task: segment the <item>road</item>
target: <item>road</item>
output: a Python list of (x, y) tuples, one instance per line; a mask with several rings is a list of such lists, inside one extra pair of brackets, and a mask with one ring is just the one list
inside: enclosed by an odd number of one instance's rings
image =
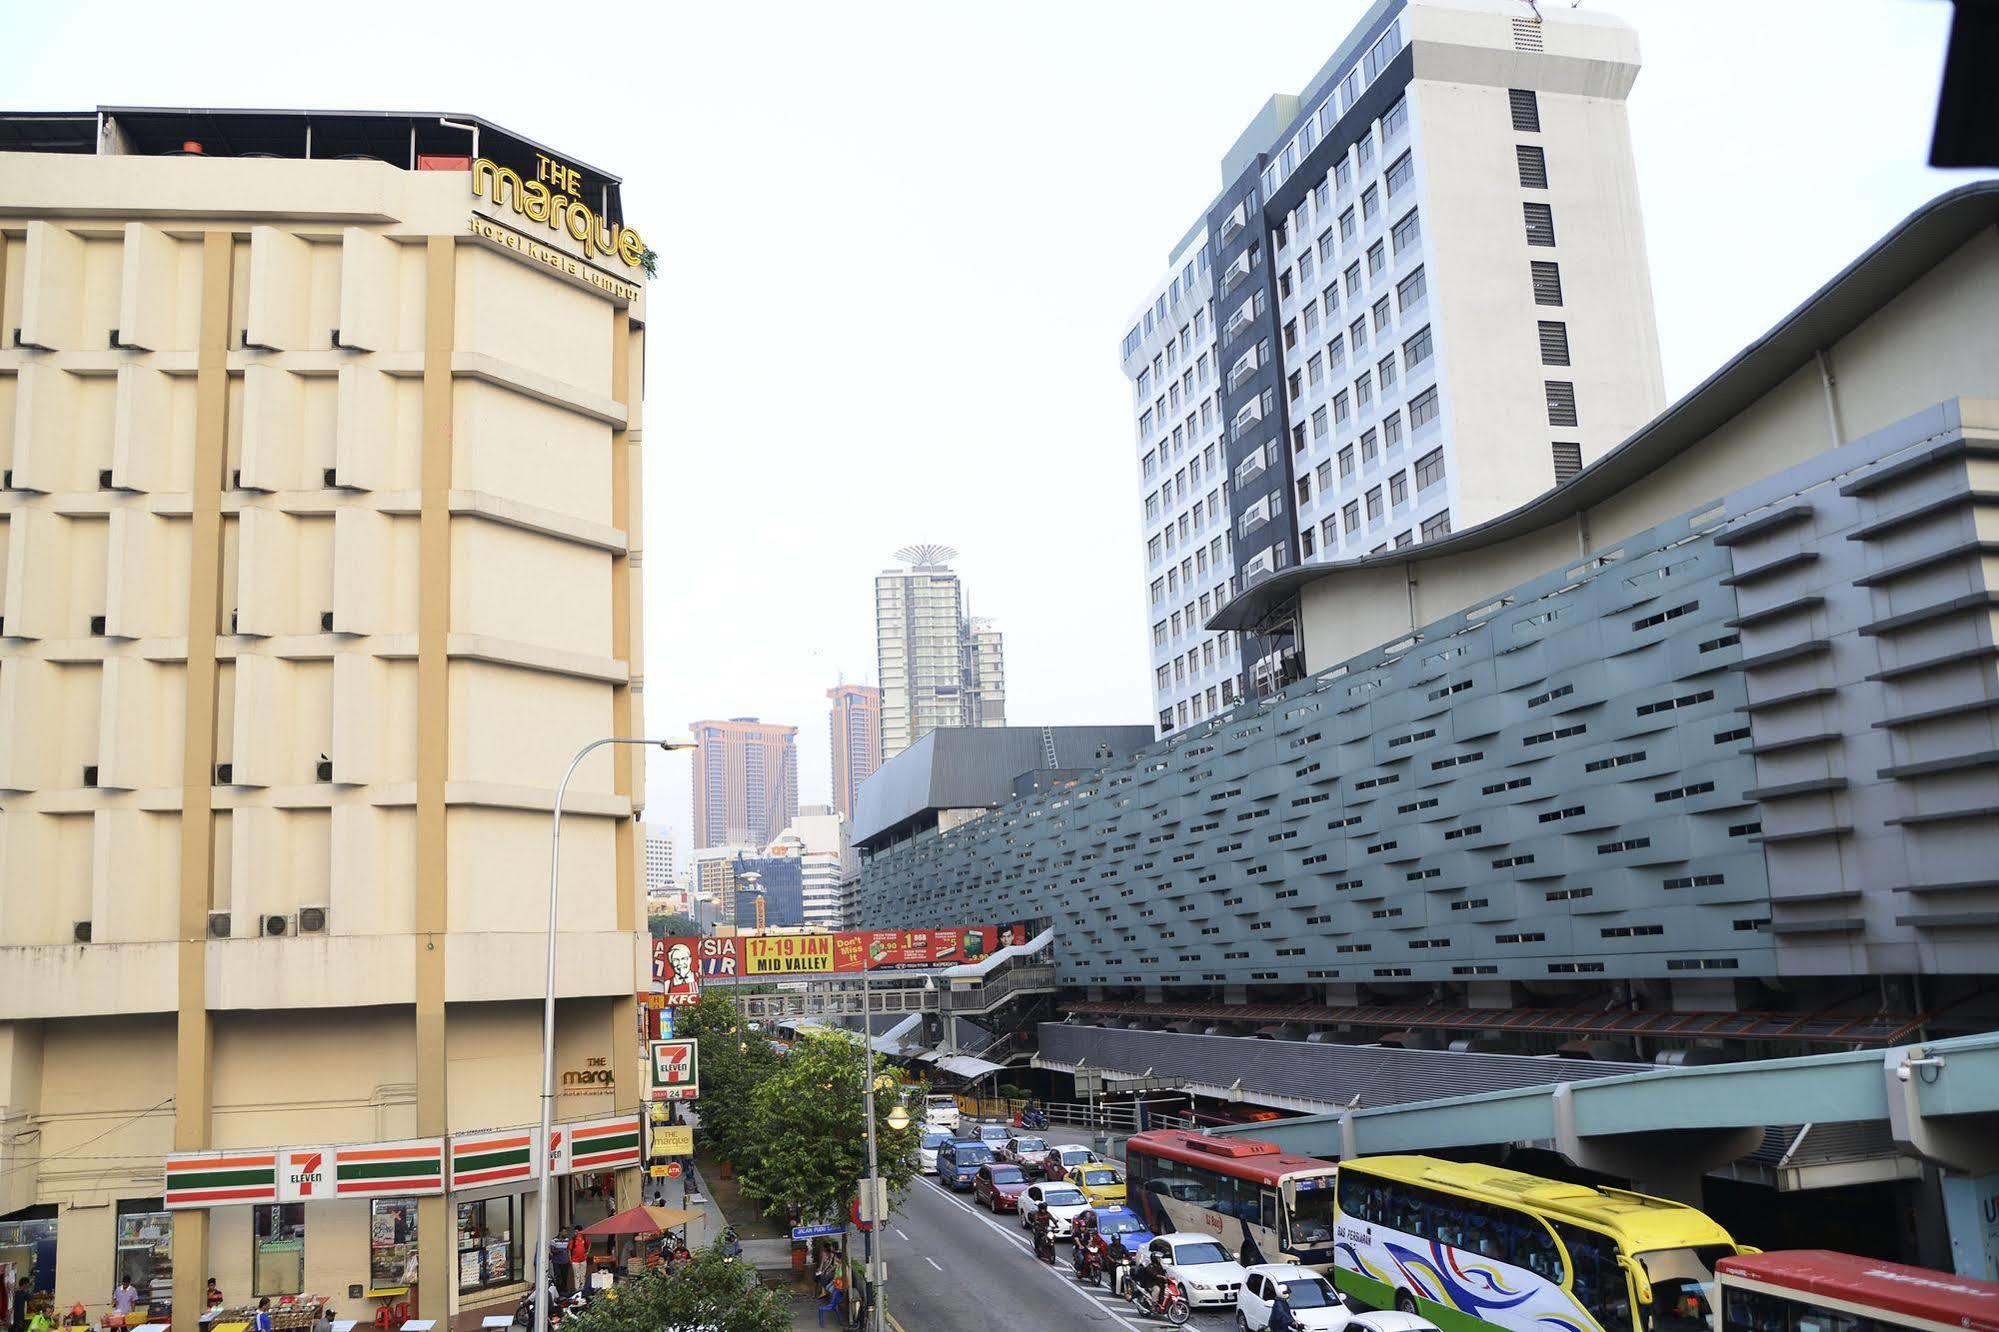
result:
[[(922, 1177), (913, 1185), (887, 1232), (888, 1310), (903, 1332), (1035, 1332), (1084, 1328), (1130, 1332), (1170, 1326), (1163, 1321), (1142, 1318), (1128, 1302), (1111, 1297), (1104, 1288), (1078, 1285), (1070, 1274), (1067, 1243), (1058, 1246), (1058, 1263), (1053, 1269), (1034, 1259), (1028, 1238), (1014, 1216), (995, 1217), (972, 1203), (969, 1194), (953, 1194), (939, 1187), (933, 1177)], [(1197, 1314), (1186, 1326), (1204, 1332), (1234, 1328), (1233, 1315)]]

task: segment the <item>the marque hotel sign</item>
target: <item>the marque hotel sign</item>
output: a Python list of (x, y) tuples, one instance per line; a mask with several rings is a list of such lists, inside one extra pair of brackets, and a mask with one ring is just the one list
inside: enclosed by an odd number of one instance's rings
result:
[(606, 256), (615, 256), (632, 268), (641, 268), (649, 251), (638, 232), (600, 216), (581, 198), (582, 180), (577, 169), (538, 153), (536, 179), (524, 180), (519, 173), (481, 157), (472, 164), (473, 194), (488, 197), (496, 206), (506, 204), (527, 218), (567, 234)]

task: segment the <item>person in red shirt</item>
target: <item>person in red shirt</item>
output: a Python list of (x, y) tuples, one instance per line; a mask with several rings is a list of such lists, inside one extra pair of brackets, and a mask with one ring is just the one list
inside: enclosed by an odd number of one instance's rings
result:
[(582, 1289), (588, 1286), (590, 1244), (579, 1227), (570, 1242), (571, 1277), (572, 1285), (577, 1289)]

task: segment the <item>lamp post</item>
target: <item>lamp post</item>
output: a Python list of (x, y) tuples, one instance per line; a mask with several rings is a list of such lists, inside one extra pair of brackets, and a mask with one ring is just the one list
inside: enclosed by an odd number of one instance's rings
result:
[(640, 738), (606, 737), (587, 743), (574, 756), (558, 786), (553, 808), (546, 948), (541, 1109), (539, 1135), (531, 1147), (538, 1168), (537, 1235), (534, 1264), (535, 1332), (548, 1332), (549, 1292), (549, 1220), (550, 1176), (547, 1154), (552, 1128), (554, 1097), (554, 1045), (557, 905), (561, 822), (567, 785), (582, 761), (598, 748), (609, 745), (656, 746), (664, 751), (696, 749), (694, 741), (671, 741)]
[[(864, 1070), (864, 1113), (866, 1125), (866, 1148), (869, 1190), (874, 1194), (868, 1201), (870, 1212), (881, 1199), (875, 1181), (880, 1179), (877, 1140), (873, 1036), (871, 1025), (871, 997), (872, 975), (871, 959), (864, 956), (862, 973)], [(876, 1215), (871, 1219), (876, 1231), (868, 1233), (868, 1265), (870, 1292), (868, 1325), (872, 1332), (881, 1332), (884, 1325), (883, 1293), (885, 1285), (885, 1244), (874, 1244), (875, 1235), (886, 1225), (886, 1216)], [(908, 1121), (899, 1104), (891, 1113), (890, 1124), (899, 1131)], [(935, 988), (933, 978), (925, 975), (922, 987), (927, 993)]]

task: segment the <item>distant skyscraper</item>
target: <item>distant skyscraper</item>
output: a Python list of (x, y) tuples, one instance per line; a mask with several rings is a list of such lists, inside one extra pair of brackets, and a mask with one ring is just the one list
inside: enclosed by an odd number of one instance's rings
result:
[(850, 874), (857, 872), (857, 862), (851, 848), (849, 822), (829, 806), (804, 806), (791, 827), (768, 849), (768, 856), (794, 855), (801, 863), (802, 916), (804, 925), (832, 930), (842, 927), (841, 887)]
[(827, 692), (831, 705), (829, 724), (833, 806), (851, 823), (858, 788), (880, 765), (882, 758), (881, 712), (883, 694), (877, 687), (842, 684)]
[(958, 552), (945, 546), (917, 545), (895, 552), (907, 567), (883, 571), (876, 578), (878, 671), (881, 684), (882, 759), (893, 757), (923, 735), (940, 727), (1004, 725), (1004, 673), (1001, 634), (990, 621), (969, 619), (959, 578), (948, 564)]
[(674, 843), (669, 829), (665, 825), (643, 824), (645, 860), (644, 864), (646, 891), (649, 901), (657, 902), (676, 895), (676, 885)]
[(699, 749), (692, 794), (693, 842), (695, 850), (727, 844), (767, 845), (797, 815), (796, 727), (764, 723), (753, 717), (696, 721), (690, 726)]

